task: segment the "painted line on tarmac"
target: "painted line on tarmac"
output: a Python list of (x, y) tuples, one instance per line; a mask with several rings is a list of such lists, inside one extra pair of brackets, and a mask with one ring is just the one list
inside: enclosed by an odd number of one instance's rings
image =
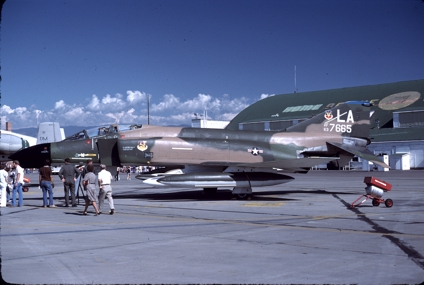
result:
[[(398, 237), (403, 237), (407, 236), (394, 231), (392, 231), (379, 224), (373, 220), (372, 220), (365, 215), (356, 207), (351, 208), (348, 203), (339, 197), (339, 196), (335, 194), (332, 196), (340, 201), (340, 202), (349, 207), (349, 210), (357, 214), (359, 219), (364, 222), (371, 226), (373, 229), (382, 233), (382, 237), (387, 238), (393, 245), (398, 247), (402, 251), (418, 266), (424, 270), (424, 256), (419, 252), (412, 246), (408, 245), (404, 240)], [(421, 237), (424, 237), (422, 234)]]

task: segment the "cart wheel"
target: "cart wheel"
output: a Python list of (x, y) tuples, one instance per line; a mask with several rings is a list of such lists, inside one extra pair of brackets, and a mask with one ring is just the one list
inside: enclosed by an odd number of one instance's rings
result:
[(392, 199), (389, 199), (385, 200), (385, 203), (386, 207), (392, 207), (393, 205), (393, 200)]
[(372, 205), (377, 207), (378, 206), (381, 204), (375, 199), (372, 200)]

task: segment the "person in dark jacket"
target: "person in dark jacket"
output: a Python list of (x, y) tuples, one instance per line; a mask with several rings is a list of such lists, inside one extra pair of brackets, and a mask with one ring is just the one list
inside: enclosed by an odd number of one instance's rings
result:
[(62, 181), (64, 185), (65, 205), (67, 207), (69, 207), (69, 191), (71, 195), (71, 199), (72, 207), (76, 207), (75, 190), (75, 182), (77, 178), (80, 174), (78, 170), (74, 166), (70, 164), (70, 159), (66, 157), (65, 161), (65, 165), (61, 168), (59, 172), (59, 176)]
[[(53, 197), (54, 179), (52, 173), (52, 171), (50, 165), (50, 160), (46, 159), (44, 165), (44, 166), (39, 169), (39, 184), (43, 192), (43, 207), (49, 207), (53, 208), (56, 207), (53, 202)], [(47, 195), (49, 196), (49, 200), (47, 200)]]

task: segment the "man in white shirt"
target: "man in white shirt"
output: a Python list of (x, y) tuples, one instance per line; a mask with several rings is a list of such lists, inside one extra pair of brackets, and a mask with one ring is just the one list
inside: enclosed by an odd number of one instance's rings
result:
[(100, 190), (99, 193), (99, 212), (101, 213), (105, 198), (105, 196), (108, 200), (110, 208), (110, 214), (113, 215), (115, 211), (114, 210), (114, 205), (112, 195), (112, 189), (111, 184), (112, 176), (110, 172), (106, 170), (106, 166), (103, 164), (100, 165), (101, 170), (98, 174), (98, 182)]
[(12, 201), (12, 207), (15, 207), (16, 203), (16, 196), (17, 192), (19, 196), (18, 206), (21, 207), (23, 204), (23, 195), (22, 186), (24, 182), (23, 180), (24, 178), (24, 171), (22, 167), (20, 167), (20, 164), (18, 160), (14, 160), (16, 161), (13, 161), (13, 167), (15, 174), (15, 182), (13, 186)]

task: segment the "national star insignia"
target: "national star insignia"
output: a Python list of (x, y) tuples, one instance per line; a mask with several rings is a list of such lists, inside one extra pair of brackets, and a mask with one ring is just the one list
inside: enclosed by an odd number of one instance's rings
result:
[(258, 149), (257, 147), (253, 147), (252, 149), (248, 149), (248, 153), (249, 152), (255, 156), (256, 156), (263, 153), (263, 150)]

